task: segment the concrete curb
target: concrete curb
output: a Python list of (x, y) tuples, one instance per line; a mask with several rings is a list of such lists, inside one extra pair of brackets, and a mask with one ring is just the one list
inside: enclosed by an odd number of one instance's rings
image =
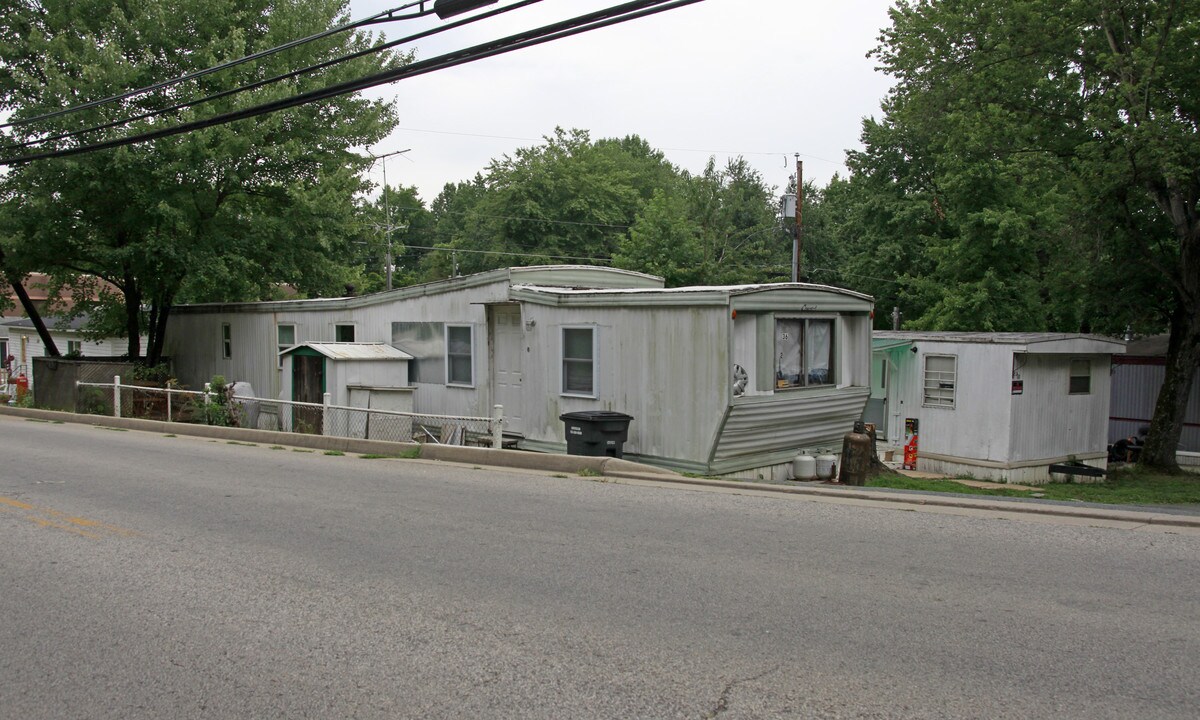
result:
[(833, 487), (795, 486), (687, 477), (665, 469), (615, 458), (549, 454), (475, 447), (393, 442), (210, 426), (0, 406), (0, 415), (70, 423), (263, 444), (273, 444), (358, 454), (411, 455), (426, 460), (570, 474), (589, 472), (606, 477), (763, 492), (894, 503), (898, 504), (1021, 513), (1166, 526), (1200, 528), (1200, 516), (1193, 516), (1091, 507), (1070, 507), (1057, 504), (894, 492)]

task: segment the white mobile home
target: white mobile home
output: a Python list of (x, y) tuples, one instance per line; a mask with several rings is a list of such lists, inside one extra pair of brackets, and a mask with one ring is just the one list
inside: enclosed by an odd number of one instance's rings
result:
[(919, 470), (1014, 482), (1046, 482), (1051, 480), (1049, 465), (1074, 461), (1102, 469), (1107, 466), (1107, 427), (1110, 398), (1109, 369), (1112, 355), (1124, 352), (1124, 343), (1105, 337), (1048, 333), (980, 333), (877, 331), (873, 338), (871, 399), (866, 420), (876, 422), (891, 443), (903, 444), (910, 419), (916, 421)]
[(503, 405), (506, 431), (523, 435), (522, 449), (565, 452), (563, 413), (592, 410), (618, 411), (633, 416), (624, 457), (683, 470), (723, 475), (782, 478), (798, 452), (840, 447), (842, 436), (861, 414), (868, 394), (871, 298), (851, 291), (805, 283), (664, 289), (661, 278), (607, 268), (567, 266), (504, 269), (361, 297), (181, 307), (173, 314), (166, 342), (179, 379), (196, 387), (214, 374), (250, 382), (259, 396), (292, 399), (296, 386), (282, 369), (290, 348), (305, 343), (383, 342), (412, 358), (396, 361), (393, 377), (373, 377), (374, 386), (410, 385), (415, 412), (488, 417), (494, 404)]

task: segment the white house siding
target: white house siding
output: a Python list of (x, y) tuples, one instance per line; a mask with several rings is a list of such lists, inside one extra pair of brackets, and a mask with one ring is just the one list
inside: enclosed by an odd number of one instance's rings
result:
[[(33, 358), (47, 356), (45, 346), (36, 330), (31, 327), (9, 327), (8, 352), (14, 356), (13, 371), (24, 370), (29, 380), (29, 386), (32, 391), (35, 379), (32, 372)], [(117, 357), (124, 356), (129, 348), (125, 338), (107, 338), (97, 341), (85, 340), (80, 333), (51, 329), (50, 335), (60, 353), (64, 355), (68, 352), (68, 341), (80, 341), (82, 345), (82, 357)], [(142, 338), (143, 348), (147, 338)]]
[[(1010, 397), (1013, 409), (1011, 430), (1012, 447), (1009, 459), (1014, 464), (1037, 460), (1043, 465), (1074, 458), (1085, 462), (1106, 457), (1106, 429), (1110, 397), (1109, 372), (1109, 356), (1050, 355), (1029, 353), (1019, 357), (1025, 362), (1020, 371), (1024, 382), (1023, 394)], [(1071, 395), (1068, 390), (1071, 359), (1088, 359), (1091, 367), (1091, 393)]]
[[(526, 332), (528, 348), (524, 370), (527, 387), (526, 426), (529, 437), (552, 438), (565, 449), (563, 413), (590, 410), (611, 410), (634, 416), (623, 452), (661, 462), (669, 458), (705, 458), (728, 401), (731, 373), (728, 352), (728, 307), (621, 308), (564, 308), (527, 304), (523, 311), (526, 322), (534, 321), (534, 328)], [(563, 327), (595, 327), (596, 371), (596, 399), (562, 395), (561, 338)]]
[[(911, 373), (904, 405), (904, 417), (917, 417), (919, 421), (919, 450), (921, 455), (935, 455), (1003, 463), (1011, 451), (1007, 429), (1011, 423), (1010, 405), (1012, 352), (994, 345), (962, 343), (939, 343), (918, 340), (913, 343), (918, 348), (916, 370)], [(924, 380), (925, 358), (932, 355), (956, 356), (956, 375), (955, 404), (953, 408), (924, 406)]]

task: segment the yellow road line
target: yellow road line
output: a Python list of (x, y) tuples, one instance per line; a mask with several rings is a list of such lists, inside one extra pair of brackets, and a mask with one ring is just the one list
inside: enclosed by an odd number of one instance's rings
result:
[(136, 537), (141, 534), (133, 530), (78, 516), (74, 516), (49, 508), (45, 508), (11, 498), (0, 496), (0, 511), (12, 512), (23, 511), (22, 518), (43, 527), (57, 529), (96, 540), (104, 536), (94, 531), (101, 531), (127, 537)]

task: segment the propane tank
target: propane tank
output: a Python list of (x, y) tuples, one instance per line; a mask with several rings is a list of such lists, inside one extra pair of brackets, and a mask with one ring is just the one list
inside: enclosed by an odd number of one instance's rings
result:
[(861, 420), (855, 422), (852, 432), (846, 434), (843, 440), (841, 473), (839, 479), (842, 484), (860, 486), (865, 485), (867, 474), (870, 466), (871, 454), (871, 438), (866, 432), (865, 425)]
[(793, 472), (793, 478), (798, 481), (809, 481), (817, 478), (817, 465), (816, 460), (812, 455), (802, 454), (795, 457), (792, 462)]
[(824, 480), (832, 480), (837, 474), (837, 457), (827, 451), (823, 454), (819, 455), (815, 458), (816, 462), (816, 474), (819, 479)]

